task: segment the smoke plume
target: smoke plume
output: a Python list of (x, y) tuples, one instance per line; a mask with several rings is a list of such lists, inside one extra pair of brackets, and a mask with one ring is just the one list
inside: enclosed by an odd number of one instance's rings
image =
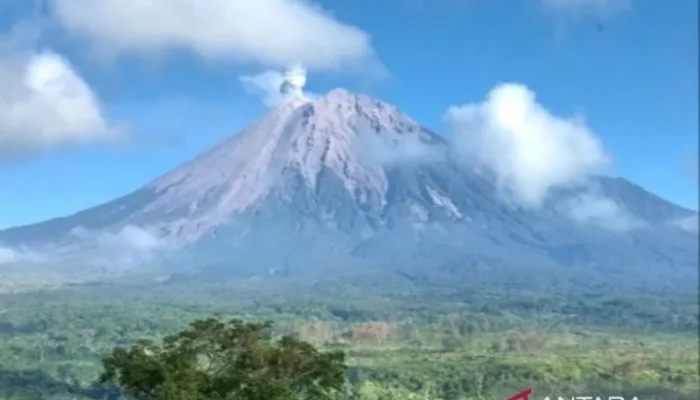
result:
[(266, 106), (273, 107), (287, 99), (291, 98), (306, 99), (314, 96), (309, 93), (305, 93), (303, 90), (307, 80), (306, 69), (301, 65), (296, 64), (290, 67), (283, 72), (272, 70), (265, 71), (254, 75), (249, 75), (241, 76), (240, 79), (247, 92), (260, 98)]

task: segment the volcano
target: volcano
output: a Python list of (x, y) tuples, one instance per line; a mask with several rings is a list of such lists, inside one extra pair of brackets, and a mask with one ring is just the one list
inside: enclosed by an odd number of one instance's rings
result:
[(150, 273), (169, 276), (185, 273), (203, 278), (344, 279), (362, 274), (424, 282), (457, 284), (478, 274), (509, 276), (566, 276), (581, 280), (597, 279), (658, 288), (696, 287), (698, 264), (697, 232), (682, 228), (678, 221), (697, 221), (697, 213), (670, 203), (621, 178), (597, 176), (586, 182), (603, 197), (624, 207), (640, 226), (624, 232), (580, 223), (567, 216), (559, 205), (578, 199), (588, 189), (573, 187), (557, 191), (542, 209), (523, 209), (503, 201), (489, 172), (477, 171), (454, 154), (448, 140), (424, 127), (390, 104), (339, 88), (312, 100), (293, 95), (225, 142), (131, 194), (67, 217), (0, 231), (0, 249), (11, 255), (1, 267), (8, 271), (49, 271), (70, 281), (101, 280), (124, 275)]

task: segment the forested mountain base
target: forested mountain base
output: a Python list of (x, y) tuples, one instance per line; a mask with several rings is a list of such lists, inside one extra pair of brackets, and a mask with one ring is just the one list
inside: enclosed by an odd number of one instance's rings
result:
[(621, 395), (646, 400), (697, 399), (700, 394), (698, 372), (698, 312), (696, 295), (631, 295), (589, 296), (536, 295), (480, 287), (466, 290), (461, 300), (447, 294), (405, 292), (383, 297), (367, 289), (362, 297), (352, 288), (325, 288), (336, 295), (332, 297), (320, 290), (302, 297), (298, 292), (293, 302), (284, 291), (262, 290), (250, 281), (244, 285), (224, 284), (166, 285), (148, 287), (108, 286), (79, 287), (60, 291), (0, 296), (0, 399), (103, 399), (115, 395), (110, 389), (94, 383), (101, 371), (101, 359), (115, 347), (128, 345), (142, 338), (157, 339), (184, 328), (191, 320), (217, 315), (225, 319), (237, 317), (247, 320), (272, 320), (277, 334), (293, 334), (323, 349), (344, 350), (349, 358), (348, 383), (344, 392), (336, 394), (338, 399), (503, 399), (527, 387), (533, 387), (538, 399), (547, 396)]

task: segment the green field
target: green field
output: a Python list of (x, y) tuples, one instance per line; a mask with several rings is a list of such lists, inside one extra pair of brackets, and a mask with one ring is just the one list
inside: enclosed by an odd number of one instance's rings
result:
[(619, 395), (647, 400), (697, 399), (700, 393), (698, 363), (698, 308), (696, 295), (593, 296), (580, 293), (537, 296), (475, 287), (463, 301), (411, 291), (388, 296), (373, 294), (359, 295), (355, 289), (335, 290), (335, 296), (319, 293), (291, 297), (287, 293), (258, 290), (253, 283), (242, 285), (222, 284), (172, 285), (144, 287), (98, 286), (0, 296), (0, 399), (107, 399), (105, 389), (93, 384), (101, 371), (100, 360), (117, 345), (127, 345), (141, 338), (157, 338), (184, 328), (189, 321), (214, 315), (224, 318), (237, 317), (249, 320), (273, 320), (278, 333), (293, 333), (321, 348), (346, 350), (350, 366), (346, 392), (337, 395), (341, 399), (501, 399), (532, 386), (538, 399), (548, 396)]

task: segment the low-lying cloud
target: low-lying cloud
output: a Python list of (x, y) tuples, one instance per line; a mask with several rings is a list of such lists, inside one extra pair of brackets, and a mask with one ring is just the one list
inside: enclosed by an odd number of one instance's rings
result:
[(688, 233), (699, 234), (699, 226), (700, 222), (698, 217), (698, 213), (690, 216), (680, 218), (670, 221), (670, 225)]
[(594, 226), (607, 230), (615, 232), (624, 232), (642, 227), (647, 224), (633, 215), (621, 204), (613, 200), (596, 193), (591, 192), (587, 192), (568, 199), (560, 205), (565, 215), (575, 222), (580, 224)]
[(369, 130), (359, 136), (359, 140), (360, 152), (373, 161), (385, 166), (395, 166), (403, 164), (421, 164), (434, 162), (440, 160), (444, 153), (437, 147), (421, 140), (420, 133), (400, 133), (384, 132), (380, 135), (375, 134)]
[(126, 225), (118, 230), (97, 232), (80, 227), (75, 228), (70, 231), (66, 242), (60, 245), (54, 244), (48, 247), (24, 248), (16, 248), (5, 246), (0, 246), (0, 265), (15, 264), (30, 264), (59, 263), (63, 260), (69, 259), (73, 262), (79, 261), (94, 265), (112, 266), (117, 265), (124, 266), (128, 264), (148, 259), (159, 251), (166, 250), (171, 246), (169, 241), (159, 236), (151, 230), (134, 225)]
[(4, 247), (0, 247), (0, 265), (14, 263), (18, 258), (18, 256), (14, 250), (9, 248)]
[(72, 236), (83, 243), (90, 243), (96, 246), (100, 250), (112, 252), (115, 251), (119, 252), (123, 251), (132, 252), (149, 252), (167, 247), (167, 241), (163, 239), (150, 230), (134, 225), (127, 225), (116, 231), (96, 232), (91, 232), (83, 228), (76, 228), (71, 231)]
[(16, 248), (0, 246), (0, 267), (6, 265), (25, 263), (29, 262), (32, 263), (40, 262), (45, 259), (40, 253), (24, 248)]
[(534, 92), (524, 85), (516, 83), (504, 83), (493, 88), (483, 102), (449, 107), (445, 119), (455, 133), (452, 142), (455, 151), (465, 162), (476, 168), (489, 170), (494, 175), (502, 195), (521, 206), (529, 208), (539, 207), (554, 188), (580, 184), (584, 183), (589, 176), (606, 168), (611, 162), (600, 140), (581, 119), (560, 117), (553, 114), (542, 105), (538, 103)]
[(152, 231), (148, 229), (134, 225), (127, 225), (117, 230), (105, 231), (91, 231), (81, 227), (72, 229), (63, 245), (49, 250), (52, 262), (59, 261), (59, 265), (82, 265), (86, 267), (95, 268), (101, 271), (123, 271), (138, 267), (153, 261), (155, 257), (168, 248), (168, 241), (162, 238)]
[(150, 231), (134, 225), (127, 225), (115, 233), (105, 233), (98, 236), (97, 240), (100, 245), (106, 248), (113, 249), (115, 248), (120, 249), (124, 248), (137, 251), (150, 251), (159, 249), (166, 246), (166, 242)]

